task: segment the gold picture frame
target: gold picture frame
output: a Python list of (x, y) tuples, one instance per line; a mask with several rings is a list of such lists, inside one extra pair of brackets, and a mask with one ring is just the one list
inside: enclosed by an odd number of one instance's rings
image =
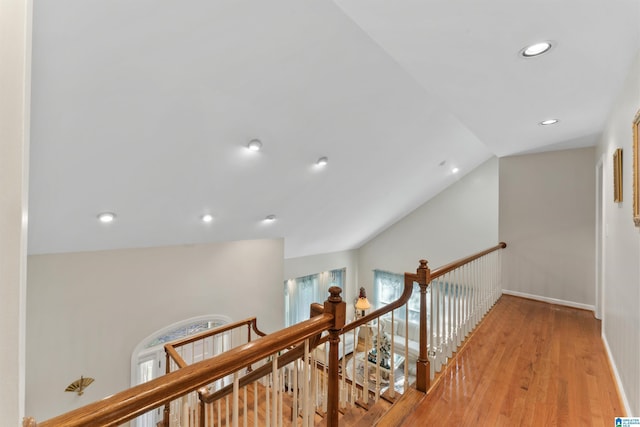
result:
[(614, 202), (619, 203), (623, 201), (622, 176), (622, 148), (618, 148), (614, 151), (613, 158), (613, 190)]
[(636, 114), (633, 121), (633, 194), (633, 219), (635, 226), (640, 227), (640, 167), (639, 148), (640, 118), (640, 109)]

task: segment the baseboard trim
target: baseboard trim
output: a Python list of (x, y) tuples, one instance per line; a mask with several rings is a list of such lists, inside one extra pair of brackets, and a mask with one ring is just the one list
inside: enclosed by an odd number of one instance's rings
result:
[(621, 380), (616, 364), (614, 360), (605, 334), (603, 329), (601, 335), (609, 362), (610, 367), (613, 373), (614, 377), (616, 381), (618, 391), (622, 400), (626, 414), (623, 415), (630, 417), (634, 415), (631, 414), (630, 406), (623, 386)]
[(580, 309), (592, 311), (595, 313), (595, 306), (591, 305), (574, 302), (536, 295), (520, 292), (503, 289), (501, 293), (505, 294), (545, 302), (553, 304), (561, 305)]

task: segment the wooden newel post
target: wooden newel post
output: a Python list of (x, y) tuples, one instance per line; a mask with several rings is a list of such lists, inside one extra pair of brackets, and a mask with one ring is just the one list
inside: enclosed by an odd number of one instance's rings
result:
[(430, 363), (428, 359), (427, 336), (427, 288), (431, 281), (430, 272), (426, 260), (419, 260), (420, 264), (417, 270), (418, 282), (420, 289), (420, 319), (419, 356), (417, 362), (417, 368), (416, 389), (426, 393), (430, 385)]
[(338, 376), (339, 360), (339, 339), (340, 332), (345, 325), (346, 315), (346, 303), (342, 301), (341, 294), (342, 288), (334, 286), (329, 288), (330, 295), (328, 299), (324, 304), (324, 312), (334, 315), (334, 320), (333, 324), (329, 329), (329, 365), (328, 380), (327, 403), (327, 426), (330, 427), (338, 426), (339, 392), (339, 380)]

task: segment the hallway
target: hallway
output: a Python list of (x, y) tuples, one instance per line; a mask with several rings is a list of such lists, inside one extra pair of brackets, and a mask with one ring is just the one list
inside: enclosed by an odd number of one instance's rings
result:
[(402, 425), (499, 426), (612, 426), (616, 416), (624, 416), (624, 411), (600, 335), (601, 322), (593, 317), (591, 312), (511, 296), (503, 295), (469, 340), (433, 387), (431, 392), (405, 421)]

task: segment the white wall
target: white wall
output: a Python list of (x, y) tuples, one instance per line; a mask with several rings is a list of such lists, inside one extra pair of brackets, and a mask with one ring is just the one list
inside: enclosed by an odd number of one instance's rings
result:
[(1, 0), (0, 5), (0, 82), (0, 315), (0, 341), (2, 345), (0, 352), (0, 419), (4, 425), (18, 425), (24, 415), (25, 387), (25, 328), (26, 294), (26, 254), (28, 183), (29, 127), (31, 43), (31, 1)]
[[(256, 315), (259, 327), (267, 333), (282, 328), (284, 323), (282, 290), (284, 245), (281, 239), (195, 245), (32, 256), (28, 257), (27, 370), (27, 413), (41, 421), (130, 387), (130, 355), (138, 342), (163, 327), (181, 320), (205, 314), (222, 314), (237, 320)], [(81, 375), (94, 377), (95, 381), (81, 397), (64, 391), (65, 387)]]
[[(640, 416), (640, 249), (640, 228), (634, 226), (632, 221), (633, 209), (633, 175), (632, 119), (640, 107), (640, 52), (630, 71), (629, 76), (607, 122), (607, 126), (597, 150), (597, 158), (603, 160), (604, 170), (604, 220), (607, 232), (604, 238), (603, 258), (604, 260), (603, 335), (613, 361), (631, 413), (635, 416)], [(616, 148), (623, 148), (623, 203), (613, 203), (612, 162), (613, 153)]]
[(508, 248), (503, 254), (503, 288), (509, 291), (547, 300), (590, 309), (594, 309), (595, 297), (595, 148), (586, 148), (500, 158), (500, 239), (508, 243)]
[(343, 251), (317, 255), (284, 259), (284, 276), (285, 280), (323, 272), (335, 269), (346, 268), (346, 284), (342, 296), (343, 300), (349, 304), (355, 299), (358, 280), (357, 273), (357, 250)]
[(360, 248), (358, 268), (360, 285), (365, 287), (372, 296), (373, 270), (378, 269), (399, 273), (415, 272), (421, 259), (427, 259), (432, 269), (491, 246), (498, 244), (498, 161), (493, 157), (377, 236)]

